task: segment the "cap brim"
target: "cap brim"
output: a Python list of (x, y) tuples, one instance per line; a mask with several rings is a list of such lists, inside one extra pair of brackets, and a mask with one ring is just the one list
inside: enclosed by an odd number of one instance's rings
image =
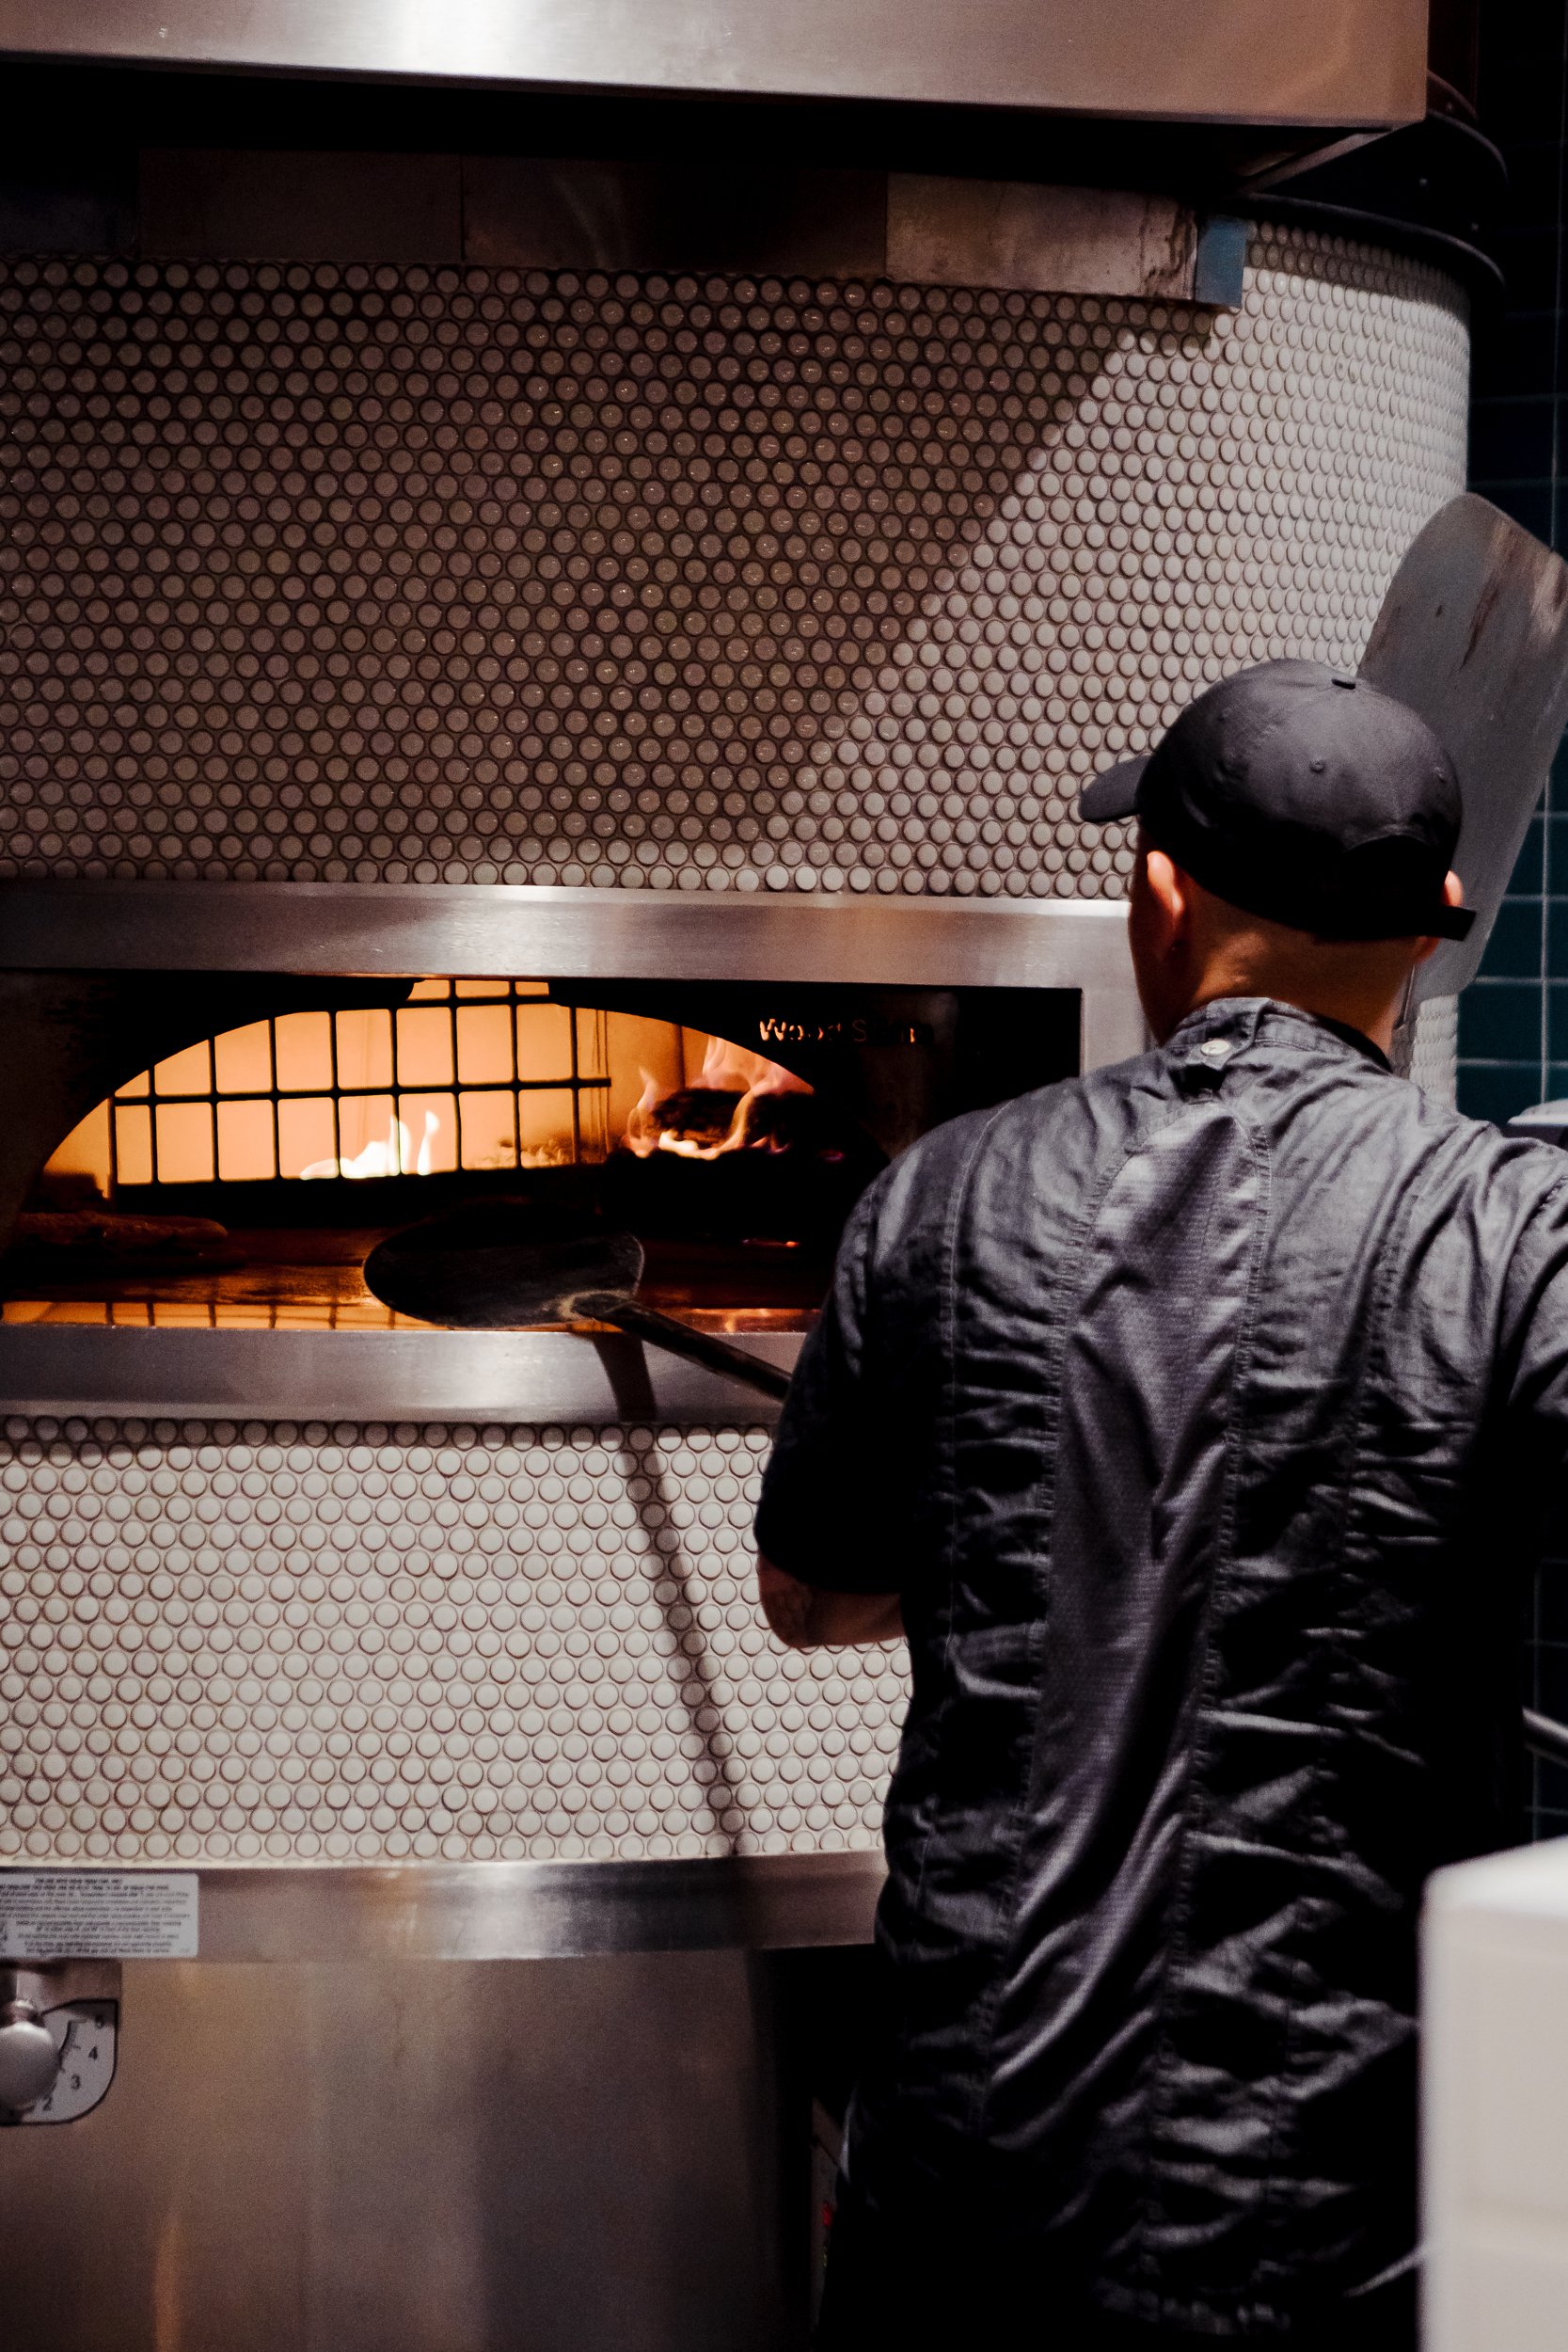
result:
[(1148, 761), (1148, 754), (1121, 761), (1094, 779), (1078, 797), (1077, 815), (1082, 821), (1102, 823), (1126, 820), (1135, 814), (1138, 787)]

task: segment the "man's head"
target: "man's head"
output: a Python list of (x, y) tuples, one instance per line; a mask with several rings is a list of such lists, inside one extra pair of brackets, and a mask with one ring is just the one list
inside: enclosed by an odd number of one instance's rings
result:
[[(1225, 996), (1264, 996), (1301, 1007), (1356, 1028), (1387, 1050), (1412, 972), (1439, 944), (1433, 933), (1370, 941), (1324, 939), (1237, 908), (1206, 889), (1141, 834), (1130, 897), (1129, 936), (1139, 995), (1151, 1029), (1162, 1042), (1196, 1006)], [(1464, 894), (1456, 873), (1446, 876), (1445, 902), (1458, 909)]]
[(1091, 822), (1137, 817), (1140, 846), (1129, 925), (1140, 993), (1154, 1033), (1164, 1039), (1191, 1008), (1222, 994), (1268, 994), (1346, 1022), (1387, 1043), (1411, 971), (1443, 937), (1464, 937), (1472, 920), (1450, 866), (1461, 822), (1460, 791), (1446, 752), (1417, 714), (1368, 684), (1305, 662), (1275, 662), (1236, 675), (1190, 704), (1150, 755), (1111, 769), (1084, 792), (1079, 813)]

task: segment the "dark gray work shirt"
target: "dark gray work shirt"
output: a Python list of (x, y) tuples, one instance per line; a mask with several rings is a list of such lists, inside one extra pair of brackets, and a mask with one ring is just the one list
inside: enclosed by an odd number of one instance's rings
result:
[(914, 1687), (885, 1820), (890, 1877), (878, 1924), (893, 1988), (857, 2096), (849, 2166), (858, 2193), (887, 2206), (964, 2189), (1109, 2309), (1228, 2332), (1273, 2333), (1401, 2260), (1414, 2244), (1416, 1929), (1421, 1883), (1435, 1865), (1518, 1838), (1518, 1594), (1568, 1425), (1568, 1154), (1507, 1138), (1434, 1104), (1354, 1033), (1269, 1001), (1227, 999), (1189, 1016), (1163, 1050), (951, 1124), (925, 1138), (871, 1186), (846, 1232), (832, 1291), (787, 1400), (757, 1519), (760, 1549), (819, 1587), (902, 1593)]

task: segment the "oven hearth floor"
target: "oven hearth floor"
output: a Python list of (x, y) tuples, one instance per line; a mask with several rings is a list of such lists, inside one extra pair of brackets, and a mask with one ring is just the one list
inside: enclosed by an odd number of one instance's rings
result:
[[(234, 1232), (245, 1262), (224, 1267), (82, 1272), (0, 1261), (0, 1322), (9, 1325), (62, 1324), (107, 1327), (382, 1330), (435, 1327), (387, 1308), (370, 1295), (363, 1280), (362, 1262), (382, 1233), (375, 1229), (324, 1232)], [(772, 1248), (741, 1253), (728, 1246), (709, 1250), (699, 1245), (654, 1248), (641, 1296), (701, 1328), (721, 1333), (801, 1331), (809, 1327), (827, 1269), (795, 1252)], [(786, 1303), (768, 1303), (753, 1295), (765, 1287)]]

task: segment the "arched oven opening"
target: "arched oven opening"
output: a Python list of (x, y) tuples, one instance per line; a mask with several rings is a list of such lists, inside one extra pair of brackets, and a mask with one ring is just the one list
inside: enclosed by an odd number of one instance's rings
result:
[(184, 995), (184, 1041), (112, 1083), (55, 1143), (34, 1176), (0, 1266), (0, 1311), (7, 1322), (383, 1328), (406, 1321), (371, 1296), (361, 1269), (378, 1240), (436, 1211), (502, 1198), (520, 1202), (552, 1231), (570, 1223), (632, 1232), (645, 1248), (644, 1299), (713, 1330), (800, 1330), (824, 1292), (839, 1233), (856, 1199), (887, 1161), (939, 1120), (1064, 1076), (1078, 1067), (1079, 999), (1070, 990), (893, 988), (428, 977), (397, 982), (251, 980), (242, 1006), (193, 985)]

